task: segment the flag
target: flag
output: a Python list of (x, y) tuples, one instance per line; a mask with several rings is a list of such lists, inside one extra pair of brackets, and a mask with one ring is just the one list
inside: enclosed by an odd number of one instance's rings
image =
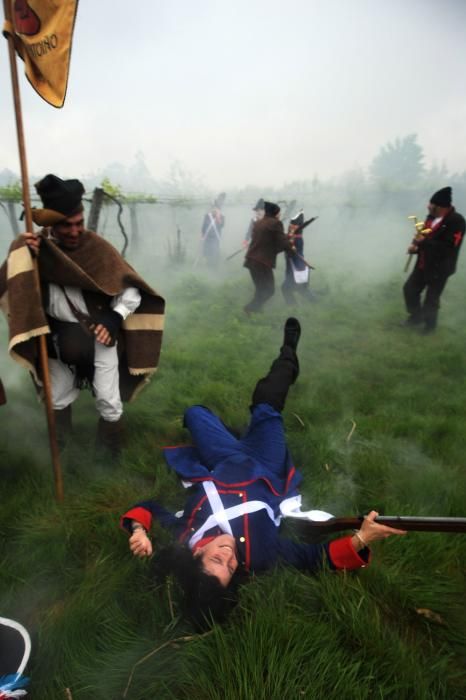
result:
[(73, 32), (77, 8), (78, 0), (6, 0), (6, 17), (4, 27), (4, 34), (13, 36), (16, 51), (25, 63), (25, 73), (30, 83), (42, 98), (54, 107), (63, 107), (67, 86)]

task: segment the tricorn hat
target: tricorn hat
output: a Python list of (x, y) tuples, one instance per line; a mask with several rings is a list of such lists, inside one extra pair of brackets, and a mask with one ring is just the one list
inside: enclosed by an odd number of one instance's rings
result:
[(82, 210), (82, 197), (85, 191), (81, 182), (76, 179), (64, 180), (52, 174), (48, 174), (41, 180), (35, 184), (35, 188), (41, 199), (43, 204), (43, 209), (33, 209), (32, 214), (33, 221), (37, 224), (43, 226), (51, 226)]
[(441, 189), (434, 193), (430, 199), (430, 203), (442, 207), (450, 207), (452, 202), (452, 188), (448, 186)]
[(264, 201), (264, 205), (265, 215), (268, 216), (275, 216), (280, 212), (280, 208), (278, 204), (266, 201)]
[(259, 198), (255, 206), (253, 207), (253, 211), (264, 210), (264, 200), (263, 198)]

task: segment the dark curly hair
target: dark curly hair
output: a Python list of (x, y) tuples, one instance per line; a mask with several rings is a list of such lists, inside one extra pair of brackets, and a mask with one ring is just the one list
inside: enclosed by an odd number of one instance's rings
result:
[(162, 583), (168, 576), (172, 575), (183, 593), (183, 612), (190, 620), (198, 631), (204, 631), (216, 623), (223, 623), (231, 611), (238, 602), (238, 587), (247, 580), (248, 576), (245, 570), (239, 565), (227, 587), (222, 586), (217, 578), (203, 571), (201, 557), (194, 557), (189, 547), (178, 544), (174, 544), (160, 550), (151, 560), (151, 577), (156, 584)]

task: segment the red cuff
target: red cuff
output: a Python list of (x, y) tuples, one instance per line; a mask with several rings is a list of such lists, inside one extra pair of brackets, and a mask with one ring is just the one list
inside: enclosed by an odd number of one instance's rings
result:
[(152, 517), (151, 513), (147, 510), (141, 507), (135, 507), (123, 515), (120, 519), (120, 526), (125, 529), (129, 529), (125, 525), (125, 520), (134, 520), (142, 524), (145, 529), (149, 531), (151, 527)]
[(371, 558), (370, 551), (366, 549), (356, 552), (352, 543), (352, 537), (348, 536), (332, 541), (329, 545), (328, 550), (331, 563), (337, 569), (345, 569), (349, 570), (364, 567), (369, 563)]

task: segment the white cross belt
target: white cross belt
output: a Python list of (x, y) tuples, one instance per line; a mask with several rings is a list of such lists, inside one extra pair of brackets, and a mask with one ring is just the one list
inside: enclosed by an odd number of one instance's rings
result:
[(202, 484), (211, 508), (212, 512), (201, 527), (192, 536), (189, 541), (189, 546), (192, 548), (203, 537), (205, 532), (214, 527), (219, 527), (224, 533), (233, 535), (230, 523), (230, 521), (241, 516), (264, 509), (277, 527), (280, 524), (281, 516), (275, 517), (273, 510), (269, 505), (262, 501), (254, 500), (238, 504), (229, 508), (225, 509), (216, 487), (212, 481), (204, 481)]
[(283, 500), (280, 504), (280, 515), (276, 516), (269, 504), (259, 500), (252, 500), (245, 503), (241, 503), (226, 509), (224, 507), (222, 501), (215, 485), (212, 481), (204, 481), (202, 484), (211, 508), (212, 512), (202, 525), (192, 536), (188, 542), (191, 548), (202, 539), (205, 533), (212, 528), (218, 527), (225, 533), (233, 536), (230, 521), (236, 518), (264, 509), (277, 528), (280, 524), (282, 517), (291, 517), (316, 521), (324, 521), (334, 516), (326, 512), (317, 510), (301, 511), (301, 495), (296, 495)]

